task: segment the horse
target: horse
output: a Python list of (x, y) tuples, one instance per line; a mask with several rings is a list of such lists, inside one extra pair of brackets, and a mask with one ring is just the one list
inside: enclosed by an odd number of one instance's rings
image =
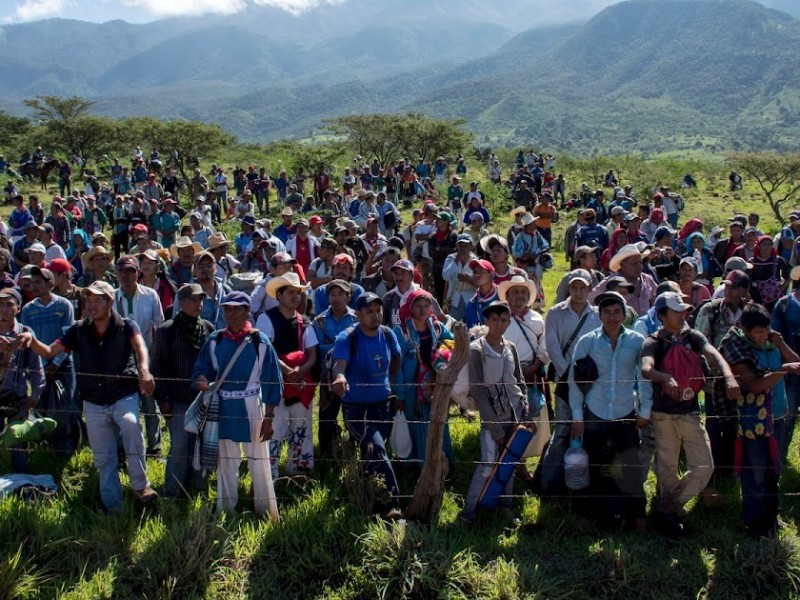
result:
[(42, 161), (42, 163), (38, 171), (40, 179), (42, 191), (46, 190), (47, 186), (48, 178), (51, 171), (55, 169), (60, 169), (62, 163), (57, 159), (51, 159), (46, 161)]

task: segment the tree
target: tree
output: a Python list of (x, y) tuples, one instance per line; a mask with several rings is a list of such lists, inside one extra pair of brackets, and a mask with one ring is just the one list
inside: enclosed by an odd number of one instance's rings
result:
[(347, 141), (358, 154), (368, 158), (375, 157), (382, 165), (386, 165), (395, 160), (402, 151), (403, 146), (402, 139), (404, 133), (403, 118), (399, 115), (389, 115), (375, 114), (373, 115), (357, 115), (341, 117), (326, 122), (326, 128), (333, 133), (345, 137)]
[(30, 121), (24, 118), (16, 117), (9, 115), (3, 111), (0, 111), (0, 137), (7, 153), (11, 149), (16, 148), (32, 128)]
[(786, 220), (783, 215), (783, 206), (796, 207), (800, 197), (800, 153), (794, 153), (782, 155), (775, 152), (758, 152), (756, 153), (737, 153), (728, 157), (728, 162), (734, 169), (743, 173), (756, 181), (764, 194), (764, 201), (769, 204), (775, 216), (781, 224), (785, 224)]
[(24, 104), (33, 109), (33, 113), (34, 120), (38, 120), (45, 124), (48, 122), (55, 121), (65, 122), (80, 117), (85, 116), (94, 103), (77, 96), (67, 98), (63, 98), (47, 95), (49, 96), (38, 96), (34, 98), (25, 100)]
[(361, 155), (368, 159), (374, 157), (385, 166), (403, 155), (424, 159), (442, 155), (450, 155), (467, 148), (472, 143), (472, 135), (460, 128), (466, 122), (460, 119), (446, 120), (433, 119), (418, 113), (410, 113), (403, 115), (387, 114), (357, 115), (341, 117), (327, 121), (326, 129), (337, 135), (344, 136), (349, 144)]
[(429, 118), (419, 113), (408, 113), (404, 118), (402, 133), (405, 154), (412, 156), (418, 156), (422, 159), (433, 159), (439, 156), (446, 156), (461, 151), (472, 143), (472, 135), (461, 128), (466, 123), (465, 119), (442, 120)]

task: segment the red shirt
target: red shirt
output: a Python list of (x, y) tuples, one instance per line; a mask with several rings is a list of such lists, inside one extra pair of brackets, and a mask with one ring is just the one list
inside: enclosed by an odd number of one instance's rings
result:
[(308, 270), (311, 260), (310, 240), (307, 238), (303, 241), (298, 235), (295, 239), (296, 248), (295, 253), (295, 258), (304, 271)]

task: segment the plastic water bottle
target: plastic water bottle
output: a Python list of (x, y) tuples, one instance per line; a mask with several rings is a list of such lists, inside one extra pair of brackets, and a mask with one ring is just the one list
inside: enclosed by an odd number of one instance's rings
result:
[(589, 457), (586, 451), (582, 447), (582, 438), (578, 437), (571, 440), (570, 448), (566, 452), (564, 458), (565, 482), (567, 487), (571, 490), (576, 491), (584, 489), (588, 487), (590, 478), (589, 469)]

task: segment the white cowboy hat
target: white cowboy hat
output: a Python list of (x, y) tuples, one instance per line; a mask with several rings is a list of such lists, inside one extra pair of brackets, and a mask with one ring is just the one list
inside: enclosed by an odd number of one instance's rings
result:
[(509, 289), (513, 287), (524, 287), (528, 289), (530, 294), (528, 305), (533, 306), (537, 299), (537, 285), (532, 281), (522, 276), (517, 275), (508, 280), (503, 282), (498, 285), (498, 294), (500, 301), (507, 302), (507, 294)]
[(479, 243), (484, 252), (489, 253), (490, 251), (490, 241), (497, 240), (508, 252), (508, 244), (506, 239), (497, 234), (491, 234), (482, 238), (481, 238)]
[(173, 257), (177, 258), (179, 257), (178, 250), (183, 248), (190, 247), (194, 248), (195, 254), (203, 250), (202, 246), (198, 242), (194, 242), (187, 236), (181, 236), (176, 242), (171, 245), (170, 249), (170, 253)]
[(302, 284), (297, 273), (290, 271), (278, 277), (273, 277), (266, 285), (266, 294), (270, 297), (276, 299), (278, 289), (288, 286), (300, 289), (303, 293), (307, 290), (308, 284)]
[(619, 270), (621, 265), (621, 262), (627, 258), (637, 256), (641, 256), (641, 253), (635, 244), (628, 244), (619, 249), (615, 255), (611, 258), (609, 266), (611, 272), (615, 272)]

